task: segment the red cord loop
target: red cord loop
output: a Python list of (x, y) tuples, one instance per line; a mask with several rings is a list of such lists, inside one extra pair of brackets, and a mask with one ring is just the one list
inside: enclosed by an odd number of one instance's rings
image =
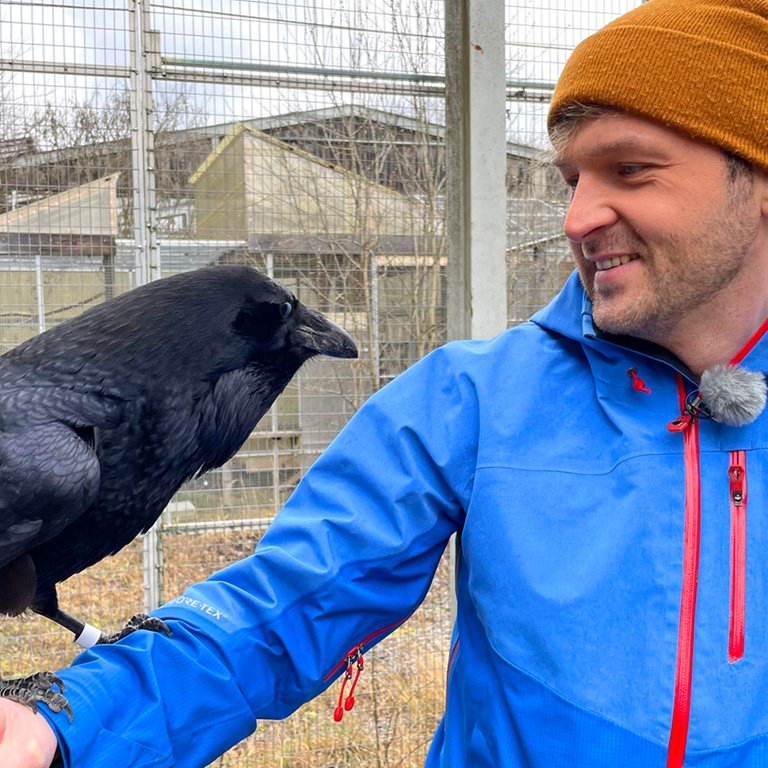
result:
[(647, 387), (645, 382), (638, 374), (635, 368), (632, 367), (627, 370), (627, 375), (631, 378), (634, 389), (640, 392), (651, 394), (651, 389)]
[[(346, 658), (346, 669), (343, 678), (337, 705), (334, 711), (334, 720), (339, 723), (342, 719), (345, 711), (351, 710), (354, 706), (355, 702), (354, 691), (364, 667), (363, 646), (361, 644)], [(347, 683), (352, 680), (348, 695), (344, 698), (344, 693)]]

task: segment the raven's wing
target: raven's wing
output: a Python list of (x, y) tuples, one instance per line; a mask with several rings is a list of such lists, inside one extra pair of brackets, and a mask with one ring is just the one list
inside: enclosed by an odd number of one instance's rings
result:
[(0, 567), (32, 547), (50, 539), (85, 511), (98, 495), (100, 475), (99, 463), (94, 447), (100, 428), (114, 425), (120, 419), (121, 405), (114, 397), (54, 386), (18, 386), (3, 387), (0, 397)]
[(97, 457), (87, 439), (66, 424), (52, 423), (0, 432), (0, 566), (11, 561), (32, 547), (53, 537), (85, 511), (98, 494), (100, 472)]
[(0, 375), (0, 429), (11, 428), (22, 429), (29, 426), (60, 422), (74, 428), (112, 427), (119, 423), (123, 413), (123, 399), (115, 393), (90, 386), (79, 386), (75, 384), (64, 386), (42, 382), (26, 382), (25, 378), (6, 385)]

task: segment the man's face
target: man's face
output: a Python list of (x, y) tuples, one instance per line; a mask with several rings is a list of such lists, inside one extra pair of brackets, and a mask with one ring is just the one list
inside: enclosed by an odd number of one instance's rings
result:
[(738, 302), (749, 283), (749, 271), (757, 256), (756, 242), (761, 228), (761, 203), (748, 172), (732, 178), (724, 154), (713, 146), (687, 137), (655, 122), (623, 113), (611, 113), (582, 123), (558, 151), (556, 163), (573, 194), (564, 226), (584, 285), (592, 301), (594, 322), (604, 331), (632, 335), (675, 348), (702, 323), (711, 323), (728, 310), (731, 302)]

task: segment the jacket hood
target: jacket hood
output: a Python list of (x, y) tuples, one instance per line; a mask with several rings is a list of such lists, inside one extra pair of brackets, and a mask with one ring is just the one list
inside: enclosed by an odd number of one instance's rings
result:
[(566, 337), (581, 341), (595, 338), (596, 334), (592, 317), (592, 305), (584, 289), (577, 270), (574, 270), (568, 278), (561, 291), (544, 307), (534, 314), (531, 321), (546, 329), (555, 332)]
[(623, 351), (630, 350), (652, 359), (668, 364), (694, 382), (697, 378), (684, 363), (662, 346), (634, 337), (603, 332), (594, 325), (591, 301), (588, 297), (581, 281), (578, 271), (574, 269), (561, 290), (548, 304), (532, 316), (531, 321), (545, 329), (576, 341), (587, 347), (596, 347), (604, 353), (611, 355), (610, 349), (618, 347)]

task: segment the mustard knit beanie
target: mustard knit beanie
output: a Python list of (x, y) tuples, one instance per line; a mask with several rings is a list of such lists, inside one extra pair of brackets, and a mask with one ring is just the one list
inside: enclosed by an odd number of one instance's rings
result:
[(644, 4), (616, 19), (577, 45), (567, 62), (555, 89), (548, 120), (550, 128), (555, 124), (558, 113), (564, 106), (577, 102), (605, 104), (650, 118), (728, 150), (763, 168), (768, 168), (768, 0), (650, 0)]

